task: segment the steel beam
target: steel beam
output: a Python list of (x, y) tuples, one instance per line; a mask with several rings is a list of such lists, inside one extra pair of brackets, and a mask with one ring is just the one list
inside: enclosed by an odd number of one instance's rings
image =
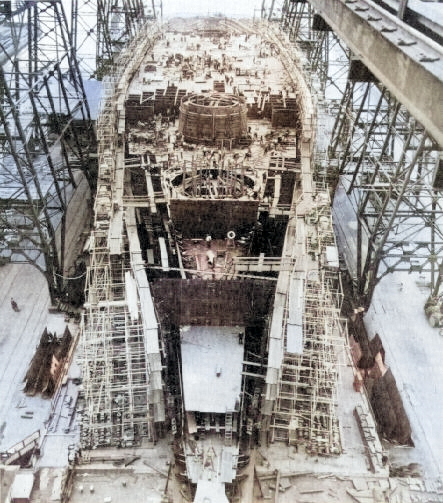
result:
[(431, 137), (443, 148), (443, 115), (438, 104), (443, 103), (443, 48), (370, 1), (363, 0), (309, 0), (309, 2), (353, 52), (427, 130)]

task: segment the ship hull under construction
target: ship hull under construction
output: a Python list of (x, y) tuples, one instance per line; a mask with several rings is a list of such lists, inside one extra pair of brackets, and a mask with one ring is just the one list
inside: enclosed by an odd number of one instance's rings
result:
[(338, 323), (341, 299), (337, 252), (332, 227), (328, 192), (313, 180), (311, 162), (315, 133), (315, 114), (309, 90), (283, 40), (271, 30), (261, 36), (259, 26), (214, 18), (171, 21), (162, 31), (150, 26), (120, 57), (113, 77), (104, 82), (105, 92), (97, 125), (99, 144), (99, 173), (81, 342), (83, 377), (82, 451), (108, 446), (138, 447), (172, 435), (177, 474), (189, 482), (196, 502), (217, 493), (222, 501), (234, 495), (239, 473), (248, 463), (252, 446), (279, 441), (305, 449), (311, 455), (336, 456), (342, 451), (336, 412), (337, 346), (344, 346)]

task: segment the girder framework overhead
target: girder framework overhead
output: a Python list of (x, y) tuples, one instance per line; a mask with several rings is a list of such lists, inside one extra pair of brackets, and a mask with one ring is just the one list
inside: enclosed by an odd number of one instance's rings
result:
[[(327, 115), (334, 117), (332, 124), (325, 122), (325, 130), (332, 131), (328, 139), (318, 136), (316, 157), (317, 177), (322, 178), (335, 190), (335, 222), (341, 222), (348, 218), (355, 231), (336, 225), (345, 258), (354, 283), (356, 295), (365, 306), (369, 305), (376, 284), (385, 275), (396, 270), (418, 271), (428, 274), (434, 294), (439, 284), (439, 265), (443, 256), (441, 225), (440, 175), (442, 164), (440, 147), (410, 112), (421, 107), (420, 118), (427, 109), (420, 100), (411, 107), (410, 96), (406, 100), (408, 107), (402, 104), (390, 89), (393, 85), (388, 78), (385, 86), (360, 60), (361, 53), (352, 45), (353, 51), (346, 47), (342, 31), (336, 30), (341, 40), (327, 29), (335, 28), (334, 20), (326, 15), (321, 23), (314, 12), (318, 2), (283, 0), (279, 24), (303, 50), (306, 57), (304, 68), (311, 72), (311, 82), (318, 81), (326, 99)], [(389, 20), (393, 25), (389, 33), (400, 34), (410, 29), (391, 16)], [(263, 9), (267, 17), (275, 19), (279, 8), (274, 1), (271, 9)], [(425, 62), (418, 59), (416, 63), (423, 66)], [(435, 61), (428, 61), (427, 65), (435, 65)], [(384, 38), (388, 37), (388, 31), (384, 30)], [(362, 9), (359, 15), (365, 15), (366, 11)], [(435, 48), (434, 41), (429, 42)]]
[(436, 145), (428, 136), (423, 128), (385, 88), (374, 82), (357, 83), (349, 81), (337, 114), (329, 151), (329, 169), (337, 174), (340, 181), (336, 194), (337, 212), (355, 211), (356, 233), (356, 255), (348, 254), (347, 261), (349, 269), (355, 281), (357, 293), (365, 304), (369, 303), (375, 286), (384, 275), (397, 270), (429, 272), (433, 287), (437, 282), (439, 257), (443, 257), (443, 237), (440, 226), (442, 213), (441, 196), (433, 182), (439, 161), (439, 153)]
[[(290, 41), (296, 44), (304, 53), (303, 66), (306, 73), (310, 77), (312, 84), (319, 83), (322, 92), (329, 98), (341, 96), (347, 77), (350, 51), (323, 20), (315, 12), (311, 5), (306, 1), (301, 2), (284, 0), (281, 10), (280, 28), (288, 34)], [(332, 92), (326, 88), (336, 89)]]
[(1, 222), (0, 249), (2, 260), (20, 259), (32, 262), (46, 274), (52, 299), (60, 295), (63, 289), (66, 227), (66, 214), (68, 202), (80, 179), (80, 170), (92, 181), (89, 165), (89, 147), (94, 144), (89, 111), (74, 49), (68, 20), (61, 1), (17, 2), (3, 3), (0, 15), (0, 157), (0, 174), (2, 181), (0, 196), (0, 216)]

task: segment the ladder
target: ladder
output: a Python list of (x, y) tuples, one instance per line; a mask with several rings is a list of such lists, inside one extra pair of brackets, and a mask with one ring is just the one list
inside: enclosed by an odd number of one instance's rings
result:
[(226, 412), (225, 417), (225, 445), (227, 446), (231, 446), (232, 444), (232, 426), (233, 422), (232, 417), (232, 412)]

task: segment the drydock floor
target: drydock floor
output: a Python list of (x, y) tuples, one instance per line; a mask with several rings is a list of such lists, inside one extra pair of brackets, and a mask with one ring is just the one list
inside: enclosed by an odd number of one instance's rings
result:
[[(26, 264), (8, 264), (0, 268), (0, 358), (1, 362), (0, 383), (0, 451), (5, 451), (39, 429), (48, 418), (51, 407), (51, 401), (37, 396), (28, 396), (23, 393), (25, 375), (37, 345), (45, 327), (51, 332), (62, 335), (66, 325), (64, 317), (61, 313), (53, 314), (49, 313), (50, 301), (46, 281), (42, 274), (33, 266)], [(20, 312), (15, 312), (11, 306), (11, 297), (17, 302)], [(33, 418), (22, 417), (27, 415)]]

